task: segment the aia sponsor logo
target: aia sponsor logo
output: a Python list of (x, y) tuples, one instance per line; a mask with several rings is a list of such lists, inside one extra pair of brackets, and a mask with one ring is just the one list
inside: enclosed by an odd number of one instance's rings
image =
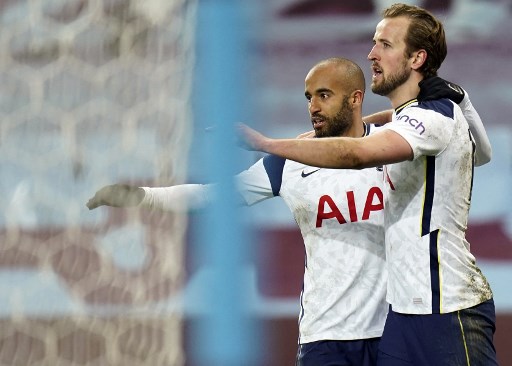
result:
[(323, 220), (336, 219), (341, 224), (347, 223), (347, 219), (343, 215), (338, 205), (348, 208), (348, 218), (350, 222), (356, 222), (360, 220), (368, 220), (372, 212), (380, 211), (384, 209), (384, 200), (382, 190), (378, 187), (371, 187), (367, 193), (362, 216), (359, 218), (357, 214), (357, 209), (355, 197), (353, 191), (346, 191), (346, 200), (340, 201), (336, 204), (333, 198), (328, 195), (324, 195), (319, 198), (317, 213), (316, 226), (317, 228), (322, 227)]

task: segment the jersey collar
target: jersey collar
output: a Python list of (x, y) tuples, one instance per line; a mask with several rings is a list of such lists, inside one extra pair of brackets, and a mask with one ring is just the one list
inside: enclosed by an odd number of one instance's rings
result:
[(362, 137), (368, 136), (370, 131), (370, 127), (367, 123), (363, 121), (363, 129), (364, 129)]
[(395, 109), (395, 114), (398, 114), (404, 109), (408, 106), (414, 103), (418, 102), (417, 98), (412, 99), (404, 103), (396, 108)]

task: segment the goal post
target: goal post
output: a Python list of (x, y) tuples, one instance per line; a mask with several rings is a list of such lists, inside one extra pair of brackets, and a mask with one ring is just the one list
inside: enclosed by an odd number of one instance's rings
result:
[(198, 244), (194, 246), (196, 255), (208, 258), (209, 275), (201, 290), (205, 294), (204, 321), (198, 321), (191, 335), (195, 353), (191, 355), (194, 365), (215, 365), (230, 366), (258, 364), (259, 341), (257, 325), (252, 316), (244, 274), (247, 269), (245, 258), (251, 250), (252, 240), (240, 209), (233, 176), (240, 171), (243, 153), (235, 143), (235, 124), (251, 116), (253, 98), (250, 77), (255, 71), (252, 64), (251, 43), (255, 12), (258, 2), (230, 0), (199, 0), (197, 18), (198, 30), (197, 35), (195, 112), (198, 134), (208, 128), (208, 142), (201, 147), (202, 152), (199, 156), (209, 182), (216, 182), (215, 203), (206, 209), (205, 219), (198, 228)]

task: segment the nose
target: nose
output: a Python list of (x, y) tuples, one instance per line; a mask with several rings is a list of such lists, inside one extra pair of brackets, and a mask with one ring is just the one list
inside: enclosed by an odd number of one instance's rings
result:
[(372, 61), (377, 59), (376, 45), (374, 45), (371, 50), (367, 57), (367, 59)]
[(308, 108), (309, 108), (310, 115), (314, 115), (313, 114), (318, 112), (321, 110), (319, 106), (319, 103), (317, 102), (317, 98), (314, 97), (313, 96), (309, 102)]

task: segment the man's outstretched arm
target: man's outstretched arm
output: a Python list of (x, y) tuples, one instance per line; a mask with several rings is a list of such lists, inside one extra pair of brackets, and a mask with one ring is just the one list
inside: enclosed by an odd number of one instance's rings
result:
[(187, 184), (165, 187), (137, 187), (124, 184), (112, 184), (99, 189), (86, 205), (91, 210), (101, 206), (122, 207), (136, 207), (160, 210), (174, 212), (185, 212), (191, 209), (196, 209), (202, 207), (211, 202), (212, 198), (212, 188), (210, 185), (192, 184)]
[(396, 132), (388, 130), (378, 132), (363, 138), (352, 138), (344, 137), (313, 139), (271, 139), (241, 123), (238, 127), (241, 146), (248, 150), (262, 151), (312, 166), (327, 168), (336, 168), (359, 169), (384, 165), (412, 159), (414, 154), (408, 142)]

